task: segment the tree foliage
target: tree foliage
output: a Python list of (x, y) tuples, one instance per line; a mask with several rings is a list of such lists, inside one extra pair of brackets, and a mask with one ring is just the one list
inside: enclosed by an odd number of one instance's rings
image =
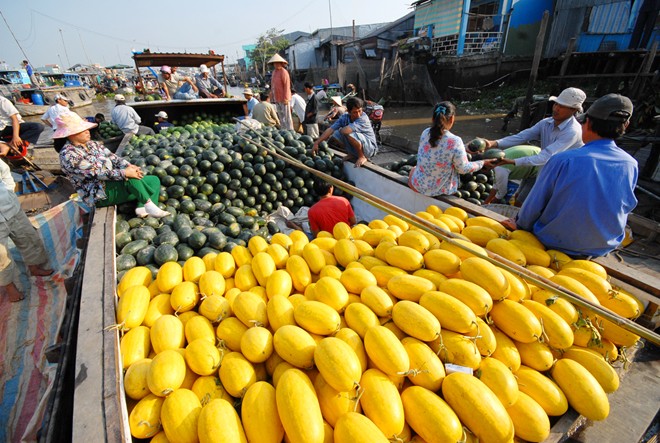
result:
[(272, 56), (288, 47), (290, 43), (286, 38), (282, 37), (284, 30), (280, 30), (273, 27), (258, 37), (256, 48), (248, 53), (254, 64), (255, 72), (261, 72), (262, 76), (265, 76), (267, 69), (267, 62)]

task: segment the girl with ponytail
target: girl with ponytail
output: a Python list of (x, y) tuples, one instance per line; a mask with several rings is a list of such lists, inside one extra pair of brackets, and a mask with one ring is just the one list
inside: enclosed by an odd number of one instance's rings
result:
[(481, 160), (473, 162), (468, 161), (464, 145), (460, 137), (449, 132), (454, 125), (456, 109), (452, 102), (444, 101), (435, 105), (432, 117), (432, 126), (424, 130), (420, 138), (417, 156), (417, 166), (411, 170), (408, 183), (410, 188), (422, 194), (430, 196), (449, 195), (456, 192), (460, 183), (459, 175), (474, 172), (480, 170), (487, 164), (495, 162), (495, 160)]

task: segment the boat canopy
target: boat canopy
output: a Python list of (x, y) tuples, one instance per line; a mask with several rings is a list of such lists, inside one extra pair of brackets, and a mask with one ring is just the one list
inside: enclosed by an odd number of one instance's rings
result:
[(167, 65), (181, 67), (198, 67), (203, 63), (209, 68), (219, 63), (224, 64), (224, 55), (219, 55), (214, 53), (204, 54), (176, 53), (139, 53), (132, 56), (137, 67), (150, 67)]

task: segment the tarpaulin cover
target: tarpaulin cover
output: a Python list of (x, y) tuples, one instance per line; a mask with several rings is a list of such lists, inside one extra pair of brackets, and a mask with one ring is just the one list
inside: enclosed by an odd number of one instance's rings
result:
[(12, 303), (5, 297), (0, 298), (0, 442), (35, 441), (44, 416), (49, 394), (54, 382), (57, 365), (46, 360), (45, 352), (48, 347), (58, 343), (58, 337), (65, 310), (67, 293), (63, 281), (71, 277), (80, 255), (76, 247), (76, 240), (82, 236), (81, 210), (75, 202), (68, 201), (29, 219), (37, 228), (49, 255), (50, 265), (56, 272), (50, 277), (29, 277), (20, 253), (10, 240), (9, 244), (11, 256), (17, 266), (14, 281), (26, 296), (23, 301)]

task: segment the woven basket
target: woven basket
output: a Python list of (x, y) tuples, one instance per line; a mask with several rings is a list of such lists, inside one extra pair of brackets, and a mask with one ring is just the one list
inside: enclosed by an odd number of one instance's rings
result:
[(510, 205), (500, 204), (488, 204), (482, 206), (483, 208), (497, 213), (503, 216), (511, 218), (516, 216), (521, 208)]

